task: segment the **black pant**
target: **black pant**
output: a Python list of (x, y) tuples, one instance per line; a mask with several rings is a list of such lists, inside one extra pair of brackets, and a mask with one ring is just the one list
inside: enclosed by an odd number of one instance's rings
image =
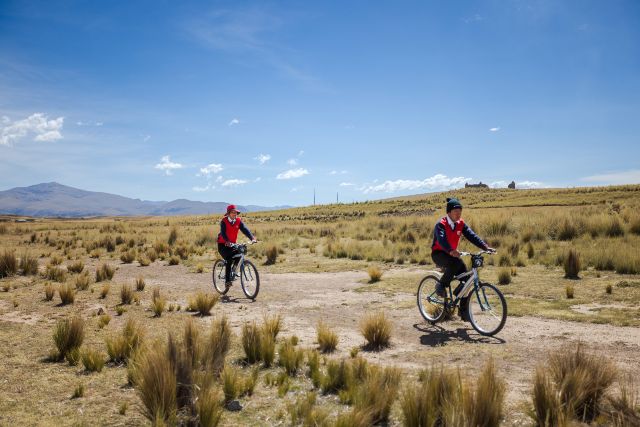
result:
[(225, 276), (225, 282), (231, 281), (231, 272), (232, 266), (233, 256), (239, 252), (235, 249), (230, 247), (224, 246), (226, 245), (218, 242), (218, 250), (223, 259), (226, 261)]
[(432, 252), (432, 259), (437, 266), (444, 268), (444, 272), (440, 281), (441, 284), (445, 286), (449, 286), (452, 278), (467, 271), (465, 263), (459, 258), (454, 257), (440, 250)]

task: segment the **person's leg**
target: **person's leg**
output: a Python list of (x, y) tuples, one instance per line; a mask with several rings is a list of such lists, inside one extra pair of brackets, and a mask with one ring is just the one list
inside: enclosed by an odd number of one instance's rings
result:
[[(458, 258), (452, 257), (453, 259), (451, 263), (451, 265), (452, 275), (450, 281), (455, 276), (457, 276), (466, 272), (467, 270), (466, 265), (462, 259)], [(454, 293), (456, 296), (461, 289), (461, 287), (459, 284), (454, 291)]]
[(432, 258), (435, 264), (439, 267), (443, 268), (444, 272), (439, 282), (436, 286), (436, 291), (439, 297), (446, 297), (446, 287), (449, 286), (452, 279), (455, 273), (455, 261), (457, 258), (453, 257), (446, 253), (442, 251), (436, 251), (432, 253)]
[(219, 243), (218, 246), (218, 250), (223, 259), (226, 261), (225, 268), (225, 283), (228, 283), (232, 280), (230, 279), (231, 273), (231, 262), (233, 253), (232, 249), (228, 247), (223, 244)]

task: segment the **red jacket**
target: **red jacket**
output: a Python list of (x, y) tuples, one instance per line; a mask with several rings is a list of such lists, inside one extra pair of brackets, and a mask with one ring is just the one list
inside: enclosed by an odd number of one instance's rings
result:
[(465, 222), (461, 219), (455, 222), (455, 228), (452, 230), (448, 222), (447, 217), (443, 217), (439, 222), (444, 227), (446, 235), (446, 240), (450, 247), (449, 250), (441, 245), (439, 241), (435, 238), (432, 247), (433, 251), (439, 250), (448, 253), (452, 250), (457, 250), (458, 245), (462, 234), (465, 227)]
[(250, 239), (254, 239), (252, 235), (248, 228), (243, 224), (241, 218), (236, 216), (236, 220), (232, 224), (228, 217), (229, 216), (224, 216), (220, 224), (220, 232), (218, 236), (217, 242), (223, 244), (228, 242), (233, 243), (237, 243), (238, 232), (241, 231)]

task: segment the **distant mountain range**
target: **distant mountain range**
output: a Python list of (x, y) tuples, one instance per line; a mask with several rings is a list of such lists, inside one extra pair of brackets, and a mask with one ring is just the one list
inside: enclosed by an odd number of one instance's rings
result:
[[(228, 202), (204, 202), (181, 199), (170, 201), (145, 201), (102, 192), (95, 192), (83, 190), (52, 182), (39, 184), (27, 187), (18, 187), (4, 191), (0, 191), (0, 214), (45, 217), (83, 217), (106, 216), (143, 216), (147, 215), (156, 216), (214, 214), (224, 213)], [(238, 207), (242, 212), (253, 212), (289, 208), (290, 206), (265, 207), (263, 206), (249, 205)]]

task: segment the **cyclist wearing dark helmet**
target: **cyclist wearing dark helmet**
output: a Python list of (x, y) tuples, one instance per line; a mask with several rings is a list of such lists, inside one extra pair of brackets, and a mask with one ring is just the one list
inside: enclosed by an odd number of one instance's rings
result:
[(232, 258), (238, 251), (231, 246), (237, 242), (237, 236), (240, 231), (255, 243), (256, 239), (239, 217), (239, 211), (234, 204), (227, 205), (226, 213), (220, 223), (220, 231), (217, 240), (219, 253), (226, 262), (225, 277), (225, 285), (230, 287), (231, 283), (230, 277), (232, 265)]
[[(460, 202), (457, 198), (447, 198), (446, 210), (447, 214), (436, 223), (434, 230), (434, 236), (432, 246), (432, 259), (437, 266), (444, 268), (444, 272), (441, 279), (436, 285), (436, 291), (439, 297), (446, 297), (445, 287), (449, 286), (453, 277), (461, 274), (467, 271), (466, 266), (460, 257), (460, 253), (457, 249), (461, 236), (463, 236), (473, 244), (481, 249), (489, 251), (495, 251), (491, 247), (480, 238), (461, 218), (462, 212), (462, 206)], [(466, 307), (462, 306), (468, 302), (464, 300), (461, 303), (461, 313), (466, 313)], [(457, 296), (458, 288), (454, 292)]]

